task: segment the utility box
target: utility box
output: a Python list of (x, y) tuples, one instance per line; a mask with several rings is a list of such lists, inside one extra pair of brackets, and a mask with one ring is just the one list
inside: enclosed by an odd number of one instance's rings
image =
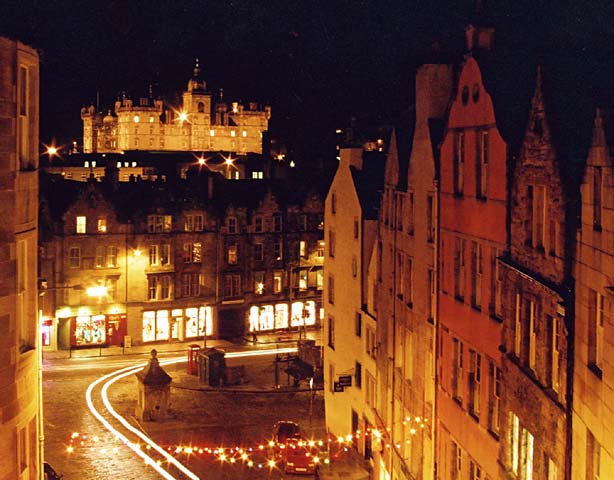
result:
[(198, 356), (199, 360), (198, 364), (199, 374), (199, 382), (208, 384), (209, 386), (218, 387), (224, 382), (226, 366), (225, 363), (225, 352), (213, 348), (201, 349)]
[(144, 368), (136, 374), (139, 393), (137, 405), (135, 414), (138, 419), (146, 421), (160, 421), (166, 419), (169, 411), (170, 401), (170, 386), (172, 379), (159, 364), (157, 357), (157, 351), (152, 348), (150, 361)]

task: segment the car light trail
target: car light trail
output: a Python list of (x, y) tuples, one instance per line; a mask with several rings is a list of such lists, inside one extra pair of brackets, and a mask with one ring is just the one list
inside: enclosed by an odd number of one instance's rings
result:
[(104, 376), (90, 384), (86, 392), (86, 400), (88, 407), (96, 419), (106, 428), (125, 444), (135, 453), (144, 460), (146, 464), (152, 467), (164, 478), (168, 480), (178, 480), (159, 465), (148, 455), (135, 445), (124, 435), (112, 426), (98, 411), (95, 407), (92, 400), (92, 391), (97, 385), (106, 380), (121, 372), (129, 371), (133, 373), (143, 368), (144, 364), (142, 364), (138, 367), (128, 367)]
[[(191, 471), (146, 435), (134, 427), (123, 417), (114, 410), (108, 398), (108, 388), (114, 383), (121, 379), (134, 374), (141, 370), (146, 364), (142, 363), (135, 366), (125, 367), (103, 376), (90, 384), (86, 392), (86, 402), (89, 409), (94, 416), (107, 430), (113, 434), (160, 474), (164, 478), (168, 480), (178, 480), (173, 475), (163, 468), (151, 457), (144, 452), (139, 445), (132, 442), (124, 435), (110, 424), (95, 407), (92, 398), (93, 389), (104, 381), (101, 391), (101, 396), (103, 403), (110, 414), (132, 433), (140, 438), (153, 449), (163, 456), (170, 463), (192, 480), (200, 480), (198, 476)], [(289, 347), (285, 348), (265, 349), (259, 350), (228, 352), (224, 355), (228, 358), (242, 358), (277, 354), (296, 353), (297, 347)], [(160, 365), (168, 365), (185, 362), (185, 357), (160, 360)]]
[[(142, 369), (143, 365), (129, 369), (123, 369), (124, 371), (114, 372), (113, 377), (104, 384), (101, 391), (102, 400), (109, 413), (115, 418), (128, 430), (140, 438), (146, 443), (163, 456), (168, 462), (172, 464), (192, 480), (199, 480), (199, 477), (191, 471), (180, 462), (142, 432), (134, 427), (123, 417), (116, 412), (109, 401), (107, 393), (109, 387), (114, 383), (123, 378), (131, 375)], [(185, 359), (173, 359), (160, 362), (165, 365), (179, 363)]]

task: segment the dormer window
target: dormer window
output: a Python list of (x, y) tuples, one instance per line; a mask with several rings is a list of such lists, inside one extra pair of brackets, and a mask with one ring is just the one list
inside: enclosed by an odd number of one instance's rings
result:
[(97, 224), (97, 229), (99, 233), (106, 233), (107, 231), (107, 223), (106, 218), (99, 218)]

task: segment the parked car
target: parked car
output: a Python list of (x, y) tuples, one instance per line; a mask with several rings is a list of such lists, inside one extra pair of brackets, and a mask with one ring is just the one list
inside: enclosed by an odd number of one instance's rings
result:
[(307, 441), (300, 439), (292, 439), (287, 442), (284, 451), (284, 469), (285, 473), (302, 474), (306, 474), (311, 475), (315, 474), (319, 464), (319, 459), (315, 448), (308, 447)]
[(45, 462), (44, 463), (44, 476), (45, 480), (59, 480), (64, 476), (58, 474), (49, 463)]
[(276, 422), (273, 428), (273, 436), (272, 441), (277, 445), (286, 443), (290, 440), (300, 438), (300, 428), (298, 424), (294, 422), (285, 420)]

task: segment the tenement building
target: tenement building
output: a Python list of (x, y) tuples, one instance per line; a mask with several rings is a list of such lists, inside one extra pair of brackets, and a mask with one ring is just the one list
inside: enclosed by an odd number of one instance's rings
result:
[(507, 155), (506, 143), (500, 135), (490, 92), (486, 88), (479, 62), (481, 45), (473, 45), (473, 35), (488, 33), (470, 26), (467, 30), (468, 50), (459, 68), (440, 151), (439, 282), (439, 322), (437, 410), (437, 462), (441, 478), (454, 479), (496, 478), (498, 473), (497, 458), (501, 427), (501, 353), (499, 349), (503, 319), (501, 278), (496, 258), (502, 254), (506, 243)]
[(262, 153), (263, 132), (267, 131), (271, 111), (269, 106), (262, 107), (252, 102), (246, 106), (238, 102), (225, 102), (222, 92), (214, 99), (202, 77), (198, 61), (182, 95), (182, 105), (171, 105), (158, 98), (154, 98), (151, 88), (147, 96), (135, 99), (123, 95), (114, 104), (113, 108), (104, 114), (93, 105), (80, 109), (83, 122), (83, 152), (88, 153), (110, 153), (134, 150), (175, 151), (219, 151), (245, 153)]
[(323, 280), (323, 185), (268, 181), (228, 181), (219, 175), (196, 169), (187, 172), (185, 179), (175, 176), (149, 181), (133, 178), (127, 182), (118, 182), (117, 168), (109, 167), (102, 182), (92, 178), (85, 182), (67, 180), (57, 175), (43, 176), (40, 215), (41, 235), (40, 268), (50, 290), (41, 308), (47, 348), (70, 348), (182, 341), (210, 336), (235, 337), (252, 334), (320, 327)]
[(325, 278), (323, 302), (325, 309), (324, 369), (325, 375), (325, 412), (327, 429), (336, 436), (346, 438), (349, 434), (354, 446), (368, 461), (373, 457), (372, 433), (378, 423), (375, 412), (376, 402), (375, 368), (376, 336), (375, 308), (368, 290), (369, 269), (377, 234), (377, 220), (380, 203), (379, 191), (382, 187), (387, 156), (396, 156), (393, 133), (387, 128), (357, 133), (349, 129), (346, 138), (340, 149), (339, 164), (326, 199), (325, 208)]
[(0, 339), (0, 449), (2, 453), (0, 463), (0, 480), (37, 479), (42, 476), (42, 407), (40, 387), (40, 345), (37, 324), (38, 299), (36, 254), (37, 250), (38, 149), (39, 95), (39, 60), (35, 50), (16, 41), (0, 37), (0, 105), (0, 135), (2, 139), (0, 144), (0, 237), (0, 324), (3, 330)]
[(614, 163), (612, 154), (614, 125), (611, 113), (606, 110), (596, 110), (592, 139), (581, 189), (581, 221), (577, 238), (576, 256), (574, 264), (575, 292), (575, 346), (574, 353), (572, 478), (601, 479), (614, 478), (614, 434), (612, 420), (614, 413), (614, 350), (612, 305), (614, 305)]
[(416, 119), (411, 154), (388, 158), (382, 204), (379, 217), (375, 285), (377, 316), (376, 349), (377, 373), (376, 389), (378, 424), (382, 447), (376, 453), (376, 468), (381, 477), (434, 479), (435, 346), (437, 314), (436, 295), (438, 184), (439, 143), (442, 137), (443, 119), (446, 113), (452, 87), (453, 69), (449, 64), (433, 62), (420, 66), (416, 76)]
[(571, 460), (571, 403), (573, 382), (571, 369), (574, 307), (572, 269), (572, 241), (575, 235), (571, 170), (572, 160), (564, 149), (556, 148), (548, 106), (545, 100), (542, 75), (538, 72), (525, 134), (513, 172), (510, 203), (511, 216), (510, 243), (501, 263), (504, 298), (504, 307), (502, 381), (505, 386), (501, 409), (500, 455), (501, 476), (510, 475), (514, 478), (569, 479)]

